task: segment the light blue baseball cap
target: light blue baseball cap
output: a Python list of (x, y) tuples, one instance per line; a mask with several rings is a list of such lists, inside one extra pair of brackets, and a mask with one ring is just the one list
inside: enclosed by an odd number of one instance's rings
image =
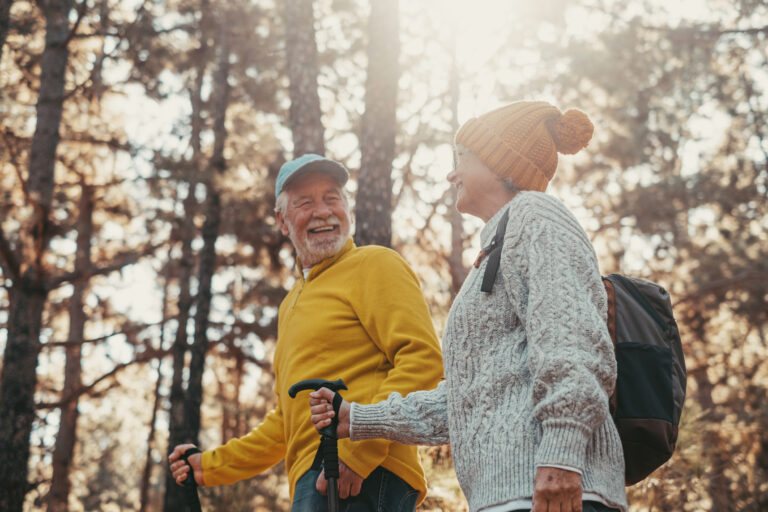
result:
[(293, 160), (287, 162), (280, 167), (276, 181), (275, 197), (279, 196), (284, 187), (297, 177), (310, 171), (321, 171), (329, 174), (342, 186), (347, 182), (349, 175), (349, 171), (341, 163), (314, 153), (307, 153)]

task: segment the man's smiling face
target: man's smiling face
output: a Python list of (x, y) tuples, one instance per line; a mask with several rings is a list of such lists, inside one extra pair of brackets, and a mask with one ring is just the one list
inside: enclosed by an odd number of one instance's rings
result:
[(325, 259), (334, 255), (343, 248), (350, 233), (350, 223), (348, 206), (341, 187), (333, 177), (323, 171), (310, 171), (293, 180), (285, 190), (287, 201), (284, 210), (276, 212), (282, 234), (289, 237), (294, 246), (303, 267), (310, 267)]

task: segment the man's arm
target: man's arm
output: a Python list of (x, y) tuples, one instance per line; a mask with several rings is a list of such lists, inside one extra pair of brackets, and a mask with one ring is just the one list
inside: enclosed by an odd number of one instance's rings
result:
[[(365, 330), (392, 367), (370, 400), (373, 404), (383, 400), (394, 392), (404, 395), (414, 391), (435, 388), (443, 374), (442, 358), (436, 334), (417, 278), (405, 261), (393, 250), (378, 250), (371, 252), (362, 265), (366, 269), (358, 278), (352, 294), (352, 306)], [(358, 474), (366, 476), (386, 458), (391, 442), (380, 440), (371, 440), (352, 443), (346, 440), (339, 442), (339, 457)]]
[(360, 279), (353, 307), (367, 333), (392, 366), (371, 402), (375, 403), (385, 399), (393, 392), (405, 395), (413, 391), (434, 389), (443, 375), (442, 356), (427, 305), (423, 296), (418, 279), (406, 262), (395, 251), (387, 250), (373, 253), (364, 264), (368, 270)]
[(282, 414), (279, 407), (269, 413), (261, 424), (249, 433), (242, 437), (232, 439), (224, 445), (202, 453), (201, 463), (204, 485), (210, 486), (214, 485), (231, 484), (243, 479), (249, 478), (271, 467), (279, 462), (285, 457), (286, 447)]

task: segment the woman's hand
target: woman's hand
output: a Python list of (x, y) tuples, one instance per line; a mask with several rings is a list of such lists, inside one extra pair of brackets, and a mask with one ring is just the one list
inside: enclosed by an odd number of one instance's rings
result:
[[(333, 410), (332, 403), (335, 393), (327, 388), (321, 388), (310, 393), (310, 400), (311, 420), (318, 432), (323, 428), (329, 425), (335, 414)], [(351, 404), (343, 399), (339, 410), (337, 430), (336, 432), (339, 439), (349, 437), (350, 423), (350, 416)]]
[(582, 481), (579, 473), (554, 467), (540, 466), (536, 472), (534, 483), (533, 505), (532, 512), (546, 512), (555, 510), (561, 512), (582, 512)]

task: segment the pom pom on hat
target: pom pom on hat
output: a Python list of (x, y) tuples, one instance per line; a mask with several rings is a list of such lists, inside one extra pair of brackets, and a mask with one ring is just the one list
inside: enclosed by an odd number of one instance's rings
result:
[(558, 118), (551, 121), (548, 125), (549, 130), (554, 140), (557, 151), (563, 154), (574, 154), (587, 146), (594, 132), (594, 126), (585, 113), (575, 109), (569, 109)]

